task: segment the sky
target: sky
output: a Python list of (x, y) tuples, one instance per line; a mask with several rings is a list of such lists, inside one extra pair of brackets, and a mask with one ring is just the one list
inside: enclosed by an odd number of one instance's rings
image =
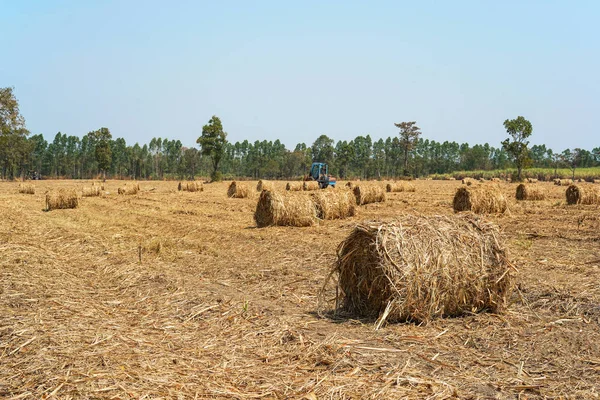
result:
[(533, 123), (532, 144), (545, 144), (555, 150), (579, 147), (589, 149), (600, 146), (600, 2), (596, 1), (332, 1), (162, 1), (108, 0), (102, 1), (0, 0), (0, 41), (3, 55), (0, 59), (0, 87), (13, 86), (29, 130), (51, 140), (57, 132), (80, 136), (104, 126), (116, 137), (124, 137), (128, 144), (149, 142), (152, 136), (179, 140), (191, 147), (212, 115), (220, 116), (229, 141), (281, 140), (289, 149), (301, 142), (310, 145), (322, 133), (337, 141), (368, 134), (375, 140), (399, 134), (394, 122), (416, 121), (426, 140), (488, 143), (496, 148), (507, 135), (502, 122), (522, 115)]

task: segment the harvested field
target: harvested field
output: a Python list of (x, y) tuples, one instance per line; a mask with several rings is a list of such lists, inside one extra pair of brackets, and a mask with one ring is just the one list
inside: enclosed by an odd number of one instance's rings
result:
[[(253, 219), (257, 198), (227, 198), (227, 183), (206, 184), (202, 196), (182, 195), (174, 191), (177, 182), (147, 181), (137, 196), (117, 196), (122, 181), (105, 181), (106, 196), (83, 198), (76, 209), (43, 212), (44, 192), (62, 189), (78, 191), (92, 181), (41, 181), (36, 181), (36, 195), (18, 194), (18, 183), (0, 181), (0, 398), (39, 399), (183, 398), (404, 399), (444, 398), (477, 399), (595, 399), (600, 389), (600, 290), (598, 283), (600, 222), (597, 205), (566, 206), (564, 188), (545, 181), (534, 184), (547, 190), (547, 199), (533, 202), (516, 202), (516, 185), (503, 183), (500, 188), (512, 211), (485, 218), (498, 227), (510, 262), (516, 268), (515, 289), (502, 313), (469, 313), (457, 318), (432, 318), (425, 324), (388, 322), (375, 330), (377, 319), (335, 314), (336, 284), (327, 285), (321, 305), (317, 296), (337, 259), (336, 249), (362, 221), (392, 222), (405, 215), (460, 217), (453, 213), (452, 198), (461, 181), (414, 181), (416, 192), (390, 194), (385, 202), (363, 206), (354, 218), (327, 220), (308, 228), (273, 227), (258, 230)], [(273, 182), (277, 192), (284, 192), (286, 182)], [(433, 254), (434, 249), (424, 248), (422, 255)], [(254, 193), (256, 181), (247, 183)]]

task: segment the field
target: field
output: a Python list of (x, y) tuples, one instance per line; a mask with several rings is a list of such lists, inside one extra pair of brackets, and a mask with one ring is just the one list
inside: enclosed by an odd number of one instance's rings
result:
[[(431, 321), (428, 325), (388, 324), (376, 331), (374, 321), (338, 318), (329, 312), (333, 304), (319, 304), (317, 295), (336, 259), (336, 248), (359, 220), (390, 220), (402, 213), (453, 215), (452, 198), (461, 181), (415, 181), (416, 192), (387, 193), (388, 201), (359, 207), (358, 215), (344, 220), (324, 221), (312, 228), (279, 227), (257, 228), (252, 218), (257, 201), (256, 182), (248, 182), (254, 195), (243, 200), (226, 197), (228, 183), (205, 184), (203, 192), (177, 192), (177, 182), (141, 182), (137, 195), (116, 195), (120, 181), (106, 181), (106, 196), (82, 198), (77, 209), (43, 211), (45, 190), (60, 187), (79, 189), (92, 183), (88, 181), (38, 181), (34, 195), (18, 193), (18, 183), (0, 182), (0, 397), (17, 399), (126, 398), (262, 398), (266, 399), (383, 398), (433, 399), (452, 398), (528, 399), (555, 398), (597, 399), (600, 395), (600, 206), (566, 206), (564, 188), (540, 182), (550, 195), (545, 201), (515, 202), (515, 184), (501, 183), (502, 191), (510, 197), (508, 213), (488, 217), (501, 227), (511, 260), (518, 270), (518, 285), (506, 314), (485, 313)], [(336, 296), (331, 287), (326, 297)], [(276, 182), (282, 191), (286, 182)]]

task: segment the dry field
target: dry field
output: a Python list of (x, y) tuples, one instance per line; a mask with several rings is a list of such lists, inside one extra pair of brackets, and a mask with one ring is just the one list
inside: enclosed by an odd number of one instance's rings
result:
[[(204, 185), (204, 192), (178, 192), (176, 182), (140, 182), (141, 189), (137, 195), (116, 195), (123, 182), (106, 181), (106, 196), (80, 198), (79, 208), (43, 212), (46, 189), (61, 187), (79, 189), (92, 183), (88, 181), (35, 181), (35, 195), (19, 193), (18, 183), (0, 182), (0, 398), (28, 399), (117, 398), (212, 398), (315, 399), (330, 398), (487, 399), (598, 398), (600, 391), (600, 208), (596, 205), (566, 206), (564, 187), (538, 182), (549, 193), (545, 201), (515, 201), (516, 184), (500, 184), (509, 201), (509, 213), (488, 217), (501, 227), (513, 264), (519, 269), (517, 289), (507, 312), (435, 320), (426, 325), (388, 324), (375, 331), (374, 321), (338, 318), (328, 312), (329, 303), (321, 314), (317, 295), (335, 259), (336, 248), (359, 220), (389, 220), (401, 213), (452, 214), (452, 198), (461, 181), (415, 181), (416, 192), (386, 193), (388, 201), (359, 207), (357, 215), (349, 219), (325, 221), (308, 228), (279, 227), (257, 228), (252, 217), (257, 201), (256, 182), (248, 182), (252, 196), (241, 199), (227, 197), (228, 182)], [(277, 189), (284, 190), (286, 182), (276, 182)]]

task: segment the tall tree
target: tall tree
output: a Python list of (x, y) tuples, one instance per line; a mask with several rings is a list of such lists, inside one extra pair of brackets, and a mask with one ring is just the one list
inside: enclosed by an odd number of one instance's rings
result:
[(106, 171), (110, 168), (112, 159), (112, 155), (111, 142), (112, 136), (108, 128), (103, 127), (93, 133), (95, 141), (95, 158), (99, 168), (102, 172), (104, 179), (106, 176)]
[(203, 126), (202, 130), (202, 134), (197, 140), (197, 142), (200, 146), (202, 154), (210, 157), (212, 162), (213, 172), (212, 170), (211, 178), (213, 181), (217, 181), (221, 180), (221, 175), (218, 170), (220, 162), (224, 155), (227, 142), (227, 133), (223, 131), (223, 127), (221, 121), (217, 116), (213, 116), (209, 121), (208, 124)]
[(0, 88), (0, 163), (2, 167), (1, 176), (5, 177), (9, 174), (13, 179), (20, 166), (22, 175), (25, 161), (28, 156), (31, 149), (25, 138), (29, 133), (25, 127), (25, 118), (20, 114), (18, 101), (14, 95), (12, 86), (5, 88)]
[(532, 124), (522, 116), (519, 116), (515, 119), (511, 120), (505, 119), (504, 126), (508, 133), (511, 137), (502, 141), (502, 145), (508, 154), (512, 157), (517, 169), (517, 180), (522, 181), (522, 169), (527, 166), (530, 159), (528, 146), (529, 142), (527, 138), (531, 136), (532, 132)]
[(334, 157), (334, 152), (335, 150), (333, 146), (334, 140), (323, 134), (318, 137), (313, 144), (311, 148), (313, 162), (322, 162), (332, 164)]
[(403, 175), (408, 175), (409, 167), (408, 168), (409, 160), (409, 156), (416, 145), (419, 137), (421, 134), (420, 128), (416, 124), (416, 120), (411, 122), (407, 122), (395, 123), (394, 125), (400, 129), (399, 136), (400, 134), (400, 144), (403, 154)]

